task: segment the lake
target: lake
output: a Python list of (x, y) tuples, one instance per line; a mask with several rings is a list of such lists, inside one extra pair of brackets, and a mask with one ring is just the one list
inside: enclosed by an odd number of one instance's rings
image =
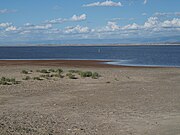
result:
[(0, 47), (0, 59), (3, 60), (36, 60), (42, 59), (43, 60), (48, 59), (60, 60), (65, 59), (74, 60), (108, 60), (113, 61), (107, 64), (109, 64), (133, 66), (152, 66), (173, 67), (180, 67), (180, 46), (171, 45), (161, 46), (147, 46), (143, 45), (145, 46), (40, 46), (18, 47)]

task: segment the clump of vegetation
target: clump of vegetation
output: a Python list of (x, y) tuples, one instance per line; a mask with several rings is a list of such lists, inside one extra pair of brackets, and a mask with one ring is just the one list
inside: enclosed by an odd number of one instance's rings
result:
[(84, 72), (80, 72), (79, 75), (84, 78), (87, 77), (92, 77), (93, 73), (91, 71), (88, 71)]
[(39, 71), (41, 72), (39, 73), (49, 73), (49, 71), (45, 69), (43, 69)]
[(18, 80), (17, 82), (15, 78), (11, 78), (1, 77), (0, 81), (0, 85), (6, 85), (19, 84), (19, 82)]
[(22, 70), (21, 73), (24, 74), (28, 74), (28, 71), (24, 70)]
[(49, 79), (51, 76), (48, 74), (43, 74), (39, 76), (42, 78)]
[(64, 71), (62, 69), (58, 69), (55, 71), (59, 74), (60, 74)]
[(94, 79), (97, 79), (101, 76), (96, 72), (95, 71), (92, 75), (93, 80)]
[(25, 76), (27, 77), (23, 78), (23, 80), (30, 80), (32, 78), (29, 76)]
[(65, 75), (69, 77), (69, 79), (77, 79), (77, 78), (74, 74), (70, 73), (68, 73)]
[(63, 71), (62, 69), (58, 69), (54, 72), (58, 73), (56, 74), (51, 75), (54, 77), (63, 78), (65, 76), (62, 75)]
[(69, 73), (78, 73), (78, 74), (82, 71), (76, 70), (69, 70)]
[(56, 72), (54, 69), (50, 69), (47, 71), (52, 72)]
[(40, 80), (38, 81), (44, 80), (39, 77), (34, 77), (33, 80)]
[(54, 77), (63, 78), (65, 77), (61, 74), (52, 74), (51, 77)]

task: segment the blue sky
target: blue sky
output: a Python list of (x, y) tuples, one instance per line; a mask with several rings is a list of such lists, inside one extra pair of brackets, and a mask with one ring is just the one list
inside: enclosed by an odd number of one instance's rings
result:
[(35, 41), (39, 40), (43, 41), (48, 40), (60, 40), (83, 39), (125, 39), (140, 38), (149, 40), (149, 39), (165, 37), (176, 37), (175, 41), (179, 41), (178, 37), (180, 34), (180, 0), (111, 0), (27, 0), (0, 0), (0, 43), (11, 42), (19, 43), (17, 42)]

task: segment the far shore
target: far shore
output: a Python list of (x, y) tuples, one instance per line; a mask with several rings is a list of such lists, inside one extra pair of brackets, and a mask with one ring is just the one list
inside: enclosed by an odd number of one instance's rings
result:
[(0, 44), (0, 47), (23, 47), (38, 46), (50, 46), (48, 47), (55, 46), (78, 46), (76, 47), (81, 46), (166, 46), (173, 45), (171, 46), (175, 45), (174, 46), (180, 45), (180, 43), (143, 43), (145, 44), (141, 43), (134, 43), (130, 44), (13, 44), (15, 45), (7, 44)]

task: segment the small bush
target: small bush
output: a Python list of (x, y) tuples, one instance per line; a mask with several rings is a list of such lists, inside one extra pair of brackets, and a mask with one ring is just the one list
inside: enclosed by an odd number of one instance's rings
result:
[(70, 73), (80, 73), (80, 71), (78, 70), (69, 70)]
[(47, 79), (52, 78), (50, 77), (54, 77), (52, 75), (48, 74), (42, 74), (44, 75), (40, 75), (40, 77)]
[(87, 71), (85, 72), (81, 72), (79, 73), (81, 77), (92, 77), (92, 72), (91, 71)]
[(101, 76), (96, 72), (95, 71), (92, 75), (93, 80), (94, 79), (97, 79)]
[(45, 69), (43, 69), (39, 71), (41, 72), (39, 73), (49, 73), (49, 71)]
[(54, 77), (63, 78), (65, 77), (61, 74), (52, 74), (51, 77)]
[(56, 72), (54, 69), (50, 69), (47, 71), (52, 72)]
[(32, 78), (28, 76), (25, 76), (27, 77), (23, 78), (23, 80), (30, 80)]
[(67, 73), (66, 76), (70, 77), (68, 78), (71, 79), (77, 79), (77, 77), (71, 73)]
[(62, 69), (58, 69), (55, 71), (59, 74), (60, 74), (64, 71)]
[(26, 74), (28, 74), (28, 71), (24, 70), (22, 70), (21, 73)]
[(6, 85), (19, 84), (19, 83), (18, 80), (17, 82), (15, 78), (11, 78), (1, 77), (0, 81), (0, 85)]

